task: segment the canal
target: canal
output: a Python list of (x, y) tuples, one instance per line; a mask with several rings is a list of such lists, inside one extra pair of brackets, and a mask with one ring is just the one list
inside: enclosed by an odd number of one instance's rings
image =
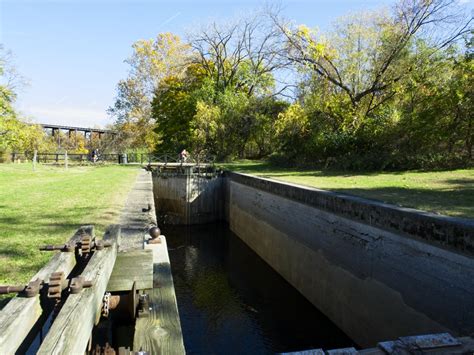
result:
[(167, 239), (172, 270), (186, 351), (190, 354), (212, 354), (275, 353), (322, 348), (326, 349), (347, 347), (356, 345), (325, 316), (279, 275), (229, 229), (227, 223), (219, 223), (188, 227), (180, 226), (164, 226), (163, 231)]

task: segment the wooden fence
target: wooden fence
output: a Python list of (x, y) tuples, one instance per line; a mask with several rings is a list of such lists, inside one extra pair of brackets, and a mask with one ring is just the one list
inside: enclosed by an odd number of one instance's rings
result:
[[(214, 164), (214, 157), (207, 155), (191, 155), (184, 160), (180, 158), (180, 154), (170, 153), (155, 154), (147, 153), (110, 153), (108, 154), (99, 154), (97, 157), (96, 162), (104, 162), (124, 164), (131, 163), (139, 164), (164, 163), (180, 163), (203, 164)], [(66, 161), (70, 163), (84, 163), (93, 161), (93, 156), (90, 154), (78, 154), (72, 153), (58, 152), (56, 153), (37, 153), (37, 162), (42, 163), (64, 164)], [(11, 153), (11, 162), (26, 161), (32, 161), (34, 156), (23, 153), (13, 152), (15, 153)]]

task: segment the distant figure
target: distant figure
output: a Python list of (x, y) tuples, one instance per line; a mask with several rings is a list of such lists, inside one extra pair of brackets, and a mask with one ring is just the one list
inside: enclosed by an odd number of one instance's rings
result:
[(94, 149), (92, 153), (92, 159), (93, 163), (96, 163), (98, 159), (98, 150), (96, 149)]
[(186, 149), (183, 149), (180, 154), (180, 161), (183, 163), (185, 163), (188, 157), (188, 151), (187, 153)]

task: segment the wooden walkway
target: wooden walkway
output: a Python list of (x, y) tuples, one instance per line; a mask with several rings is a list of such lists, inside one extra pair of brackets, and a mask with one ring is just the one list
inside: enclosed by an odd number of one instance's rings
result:
[(146, 252), (151, 252), (153, 269), (153, 289), (145, 291), (149, 295), (150, 316), (142, 318), (137, 318), (136, 322), (133, 349), (136, 351), (140, 350), (149, 352), (151, 354), (185, 354), (182, 333), (167, 247), (166, 238), (161, 236), (161, 244), (147, 244), (148, 230), (151, 225), (157, 225), (153, 196), (153, 187), (151, 173), (143, 170), (139, 174), (131, 191), (121, 215), (120, 224), (122, 229), (120, 250), (118, 260), (121, 253)]

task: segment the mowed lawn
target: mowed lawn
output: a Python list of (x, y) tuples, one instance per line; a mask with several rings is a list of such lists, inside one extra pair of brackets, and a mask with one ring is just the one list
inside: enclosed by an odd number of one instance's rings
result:
[(138, 168), (118, 166), (89, 166), (64, 168), (39, 165), (34, 173), (31, 164), (0, 164), (0, 284), (19, 284), (27, 282), (52, 256), (52, 252), (39, 252), (38, 247), (45, 244), (60, 244), (68, 240), (81, 225), (94, 224), (96, 229), (96, 235), (101, 236), (107, 226), (115, 222), (137, 175)]
[(223, 164), (223, 168), (235, 171), (312, 187), (346, 193), (402, 206), (414, 208), (439, 214), (465, 218), (474, 218), (474, 169), (468, 169), (430, 172), (422, 171), (396, 172), (347, 172), (312, 170), (302, 170), (278, 168), (264, 162), (241, 161), (236, 163), (228, 164)]

